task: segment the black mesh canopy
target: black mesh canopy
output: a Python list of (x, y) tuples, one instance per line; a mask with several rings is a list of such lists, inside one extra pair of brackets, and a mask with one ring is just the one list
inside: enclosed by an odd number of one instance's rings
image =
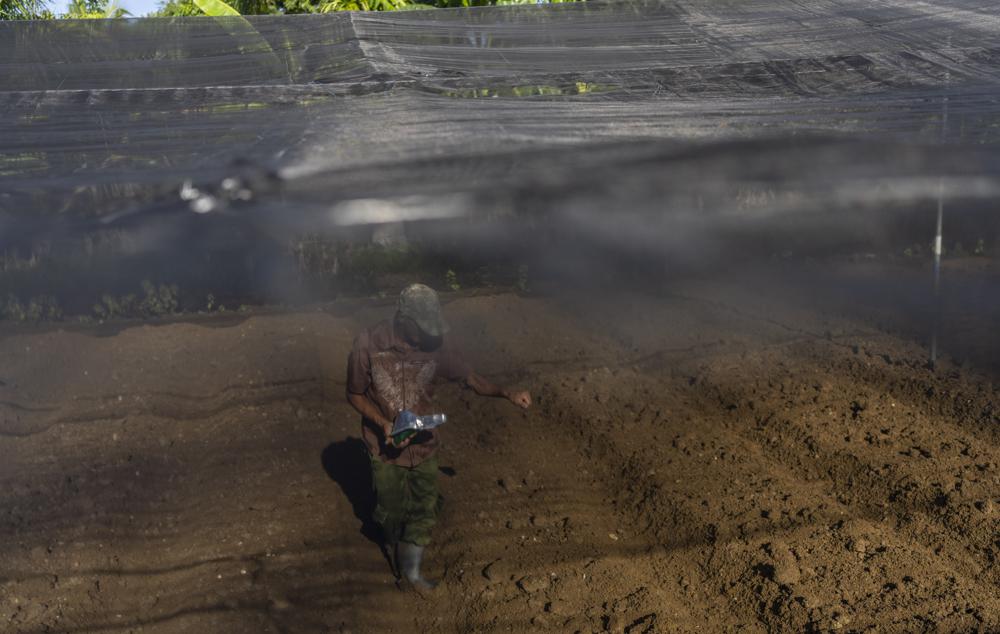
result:
[[(807, 0), (791, 3), (768, 0), (642, 0), (537, 6), (324, 15), (0, 23), (0, 224), (5, 242), (74, 227), (142, 222), (147, 216), (220, 213), (301, 230), (406, 220), (537, 215), (601, 235), (614, 215), (643, 218), (637, 236), (658, 243), (671, 235), (647, 230), (666, 223), (762, 219), (805, 212), (866, 212), (862, 231), (872, 231), (873, 211), (913, 209), (942, 194), (974, 208), (999, 194), (1000, 88), (1000, 8), (987, 0)], [(745, 192), (766, 192), (748, 206)]]

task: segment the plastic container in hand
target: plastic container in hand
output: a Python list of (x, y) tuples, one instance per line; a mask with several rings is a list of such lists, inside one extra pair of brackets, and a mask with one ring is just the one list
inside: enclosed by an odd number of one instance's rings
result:
[(447, 417), (444, 413), (419, 416), (408, 410), (403, 410), (397, 415), (392, 432), (392, 436), (397, 442), (401, 442), (410, 436), (420, 431), (432, 429), (446, 422)]

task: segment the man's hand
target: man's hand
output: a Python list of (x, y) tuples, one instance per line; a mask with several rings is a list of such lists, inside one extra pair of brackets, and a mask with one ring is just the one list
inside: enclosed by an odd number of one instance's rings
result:
[(411, 442), (415, 435), (416, 434), (411, 434), (403, 440), (398, 442), (396, 438), (392, 435), (393, 424), (389, 423), (390, 424), (384, 424), (382, 428), (387, 446), (402, 449), (408, 446)]
[(503, 397), (519, 407), (526, 409), (531, 406), (532, 400), (529, 392), (525, 391), (510, 391), (499, 387), (477, 373), (472, 373), (466, 380), (467, 384), (478, 394), (482, 396), (497, 397)]
[(524, 409), (530, 408), (532, 401), (529, 391), (515, 391), (506, 393), (505, 395), (510, 402)]

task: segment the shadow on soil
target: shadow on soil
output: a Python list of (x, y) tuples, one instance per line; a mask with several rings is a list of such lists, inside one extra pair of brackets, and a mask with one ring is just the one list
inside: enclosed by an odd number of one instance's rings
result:
[[(360, 533), (371, 542), (378, 546), (391, 570), (395, 573), (392, 557), (383, 540), (381, 529), (373, 519), (376, 501), (371, 475), (368, 450), (361, 438), (349, 437), (343, 440), (332, 443), (325, 448), (321, 455), (322, 465), (329, 478), (338, 484), (351, 505), (355, 516), (361, 523)], [(442, 466), (439, 471), (445, 476), (453, 478), (456, 474), (456, 470), (449, 466)]]
[(373, 520), (376, 498), (372, 481), (368, 450), (363, 441), (354, 437), (349, 437), (343, 440), (331, 443), (322, 451), (321, 460), (324, 469), (330, 479), (337, 483), (350, 503), (355, 516), (361, 523), (360, 533), (370, 541), (378, 546), (390, 569), (394, 569), (391, 556), (384, 543), (380, 527)]

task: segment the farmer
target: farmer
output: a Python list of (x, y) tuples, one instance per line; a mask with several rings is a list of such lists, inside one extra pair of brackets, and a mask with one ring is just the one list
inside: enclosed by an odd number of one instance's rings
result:
[(377, 499), (373, 519), (380, 525), (388, 552), (395, 553), (396, 572), (418, 591), (433, 589), (437, 583), (425, 579), (420, 572), (421, 561), (437, 517), (439, 498), (437, 483), (439, 435), (438, 428), (421, 431), (401, 441), (391, 434), (396, 416), (405, 409), (419, 415), (435, 413), (431, 404), (434, 378), (462, 381), (480, 395), (503, 397), (524, 409), (532, 405), (529, 392), (502, 389), (474, 372), (444, 339), (448, 327), (442, 316), (437, 294), (429, 286), (414, 284), (402, 291), (394, 319), (384, 321), (359, 333), (348, 359), (347, 400), (362, 416), (362, 437), (369, 451), (373, 483)]

